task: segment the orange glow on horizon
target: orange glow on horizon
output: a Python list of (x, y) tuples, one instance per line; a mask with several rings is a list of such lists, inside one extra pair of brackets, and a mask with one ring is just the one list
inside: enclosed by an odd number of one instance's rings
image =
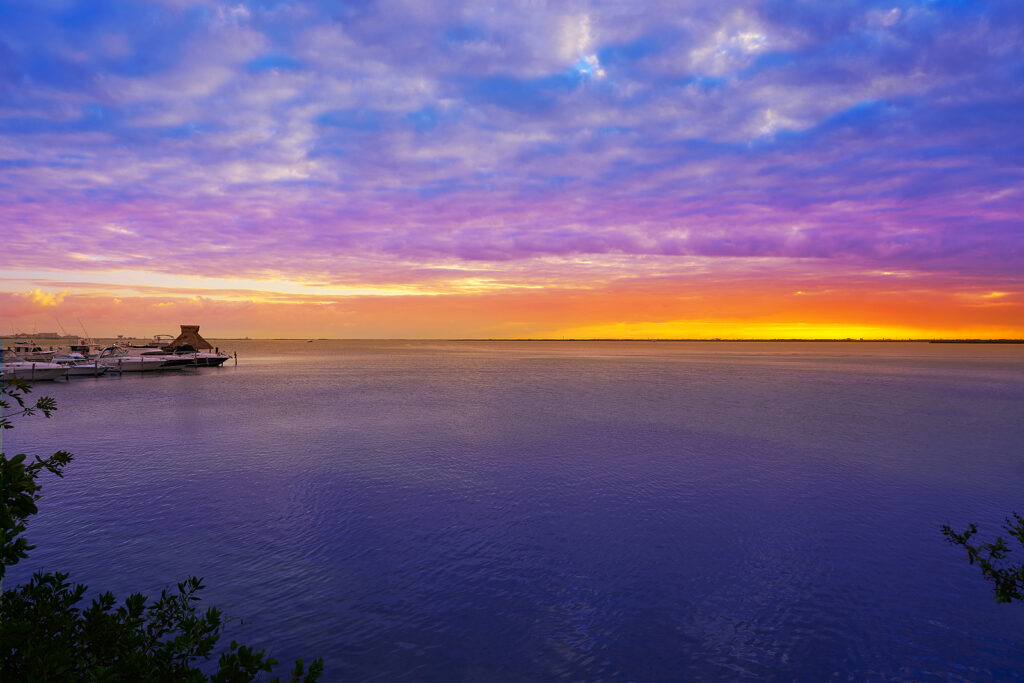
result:
[(739, 323), (726, 320), (706, 319), (643, 324), (616, 324), (560, 330), (549, 336), (576, 339), (693, 339), (704, 340), (717, 339), (726, 340), (771, 339), (842, 340), (971, 339), (1021, 339), (1021, 328), (997, 327), (982, 327), (960, 328), (954, 331), (948, 329), (876, 325), (827, 324), (799, 322)]
[(687, 280), (633, 280), (585, 288), (520, 288), (430, 295), (344, 296), (244, 290), (198, 291), (154, 288), (150, 291), (114, 290), (30, 286), (18, 292), (0, 292), (0, 335), (52, 329), (61, 321), (76, 328), (80, 319), (94, 336), (145, 336), (172, 331), (182, 322), (200, 323), (208, 336), (287, 338), (677, 338), (708, 339), (791, 338), (824, 339), (1024, 338), (1024, 293), (1002, 284), (999, 288), (926, 282), (904, 290), (877, 289), (876, 281), (835, 278), (831, 281), (735, 279), (715, 282), (694, 278)]

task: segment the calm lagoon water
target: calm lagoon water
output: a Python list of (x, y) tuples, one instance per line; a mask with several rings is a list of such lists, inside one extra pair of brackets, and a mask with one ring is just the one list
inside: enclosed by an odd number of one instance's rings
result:
[(978, 571), (940, 535), (940, 524), (977, 522), (992, 537), (1010, 510), (1024, 511), (1024, 346), (814, 343), (256, 341), (220, 343), (239, 352), (239, 366), (154, 376), (90, 379), (39, 387), (61, 406), (52, 420), (26, 420), (4, 436), (5, 451), (43, 453), (66, 447), (77, 455), (63, 480), (50, 480), (28, 538), (40, 546), (10, 577), (19, 582), (38, 568), (71, 570), (73, 579), (98, 587), (153, 593), (193, 573), (206, 578), (208, 601), (235, 617), (228, 636), (266, 648), (280, 660), (323, 655), (330, 680), (520, 681), (527, 680), (1011, 680), (1024, 678), (1024, 605), (997, 605)]

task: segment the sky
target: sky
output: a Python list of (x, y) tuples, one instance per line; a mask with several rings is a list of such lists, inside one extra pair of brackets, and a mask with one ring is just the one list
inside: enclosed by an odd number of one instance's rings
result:
[(209, 337), (461, 338), (465, 337), (810, 338), (1024, 337), (1024, 4), (1010, 0), (630, 2), (507, 0), (492, 3), (439, 1), (267, 2), (0, 0), (0, 334), (56, 330), (100, 336), (175, 333), (178, 324), (199, 324)]

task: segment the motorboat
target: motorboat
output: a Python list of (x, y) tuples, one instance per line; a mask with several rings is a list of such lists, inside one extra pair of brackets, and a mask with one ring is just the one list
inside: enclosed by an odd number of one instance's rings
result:
[(12, 361), (2, 360), (0, 364), (0, 379), (7, 381), (14, 379), (19, 379), (33, 381), (47, 381), (56, 380), (64, 377), (65, 367), (54, 363), (18, 360)]
[(137, 344), (133, 343), (127, 344), (122, 344), (123, 347), (130, 349), (163, 349), (175, 339), (175, 335), (165, 334), (156, 334), (152, 339), (142, 344)]
[[(163, 370), (192, 367), (218, 367), (232, 357), (222, 352), (198, 335), (199, 326), (181, 325), (182, 333), (167, 344), (168, 335), (157, 335), (149, 342), (144, 345), (123, 343), (118, 343), (103, 349), (96, 361), (114, 371), (119, 364), (123, 372), (157, 369)], [(213, 351), (202, 351), (198, 349), (209, 349)]]
[(128, 347), (127, 351), (130, 355), (151, 358), (162, 358), (166, 361), (163, 369), (183, 367), (215, 367), (224, 363), (230, 356), (218, 353), (198, 352), (188, 345), (169, 350), (146, 347)]
[[(182, 360), (188, 359), (185, 364), (197, 367), (216, 367), (221, 365), (231, 357), (219, 351), (219, 347), (215, 347), (199, 334), (199, 325), (181, 325), (181, 333), (170, 342), (161, 347), (164, 351)], [(161, 342), (167, 335), (157, 335), (151, 343), (155, 344)]]
[(215, 367), (224, 363), (230, 356), (218, 353), (199, 352), (189, 345), (184, 345), (173, 349), (134, 346), (126, 347), (120, 347), (128, 357), (141, 357), (151, 359), (164, 359), (163, 369), (194, 367)]
[(202, 367), (219, 367), (232, 357), (220, 352), (208, 353), (210, 352), (197, 352), (193, 354), (196, 360), (196, 364)]
[(98, 344), (91, 339), (83, 338), (79, 338), (75, 343), (69, 344), (68, 348), (70, 353), (78, 353), (90, 359), (99, 354), (105, 346)]
[(65, 369), (65, 376), (70, 377), (77, 376), (96, 377), (104, 374), (108, 371), (108, 367), (100, 365), (95, 361), (90, 361), (83, 353), (74, 352), (53, 356), (53, 363), (63, 366)]
[(127, 349), (116, 345), (105, 347), (97, 358), (96, 363), (112, 372), (139, 372), (154, 371), (164, 368), (167, 364), (167, 360), (163, 354), (151, 356), (135, 355), (129, 353)]
[(48, 349), (44, 349), (42, 343), (36, 340), (28, 339), (16, 339), (6, 351), (17, 355), (19, 359), (24, 361), (49, 362), (57, 352), (52, 345)]
[(129, 351), (131, 355), (147, 358), (159, 358), (164, 360), (164, 369), (178, 367), (184, 367), (193, 365), (192, 359), (170, 353), (158, 348), (156, 349), (148, 347), (132, 347)]
[(221, 365), (232, 357), (218, 351), (212, 352), (201, 352), (189, 345), (183, 345), (173, 349), (171, 355), (176, 358), (184, 359), (186, 365), (201, 367), (217, 367)]

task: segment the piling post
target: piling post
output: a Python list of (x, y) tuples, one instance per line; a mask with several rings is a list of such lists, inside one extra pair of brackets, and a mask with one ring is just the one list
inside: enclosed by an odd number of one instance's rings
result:
[(237, 366), (237, 351), (235, 351), (234, 354), (234, 366), (238, 367)]

